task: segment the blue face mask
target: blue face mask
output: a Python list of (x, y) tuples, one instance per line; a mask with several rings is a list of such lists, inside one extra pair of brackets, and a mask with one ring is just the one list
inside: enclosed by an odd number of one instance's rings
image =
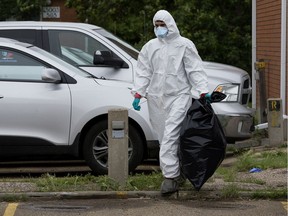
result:
[(165, 38), (167, 36), (168, 32), (168, 31), (167, 27), (162, 27), (160, 26), (154, 29), (154, 31), (156, 36), (160, 38)]

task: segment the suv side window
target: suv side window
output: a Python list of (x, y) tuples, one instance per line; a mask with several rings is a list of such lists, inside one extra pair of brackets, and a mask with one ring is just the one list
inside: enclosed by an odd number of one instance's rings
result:
[(30, 57), (18, 52), (18, 51), (2, 48), (0, 46), (0, 82), (1, 80), (8, 81), (41, 81), (42, 83), (42, 72), (45, 67), (46, 66)]
[(50, 52), (58, 56), (64, 60), (75, 65), (82, 66), (93, 65), (93, 56), (95, 51), (110, 51), (109, 49), (98, 41), (87, 35), (80, 32), (75, 31), (61, 30), (49, 30), (48, 33), (49, 36)]
[(41, 33), (39, 30), (25, 29), (20, 29), (16, 30), (10, 29), (8, 30), (0, 30), (0, 37), (10, 38), (13, 39), (23, 42), (27, 43), (32, 44), (41, 48), (40, 37)]

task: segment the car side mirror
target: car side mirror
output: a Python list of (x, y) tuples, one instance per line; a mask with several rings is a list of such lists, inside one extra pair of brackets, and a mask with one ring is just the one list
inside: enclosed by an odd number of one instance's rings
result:
[(61, 77), (58, 71), (54, 69), (50, 68), (45, 68), (44, 70), (43, 68), (42, 75), (42, 80), (50, 83), (54, 83), (56, 84), (61, 82)]
[(113, 53), (114, 52), (108, 51), (102, 51), (98, 50), (94, 52), (93, 60), (93, 64), (95, 65), (99, 65), (110, 66), (117, 68), (129, 68), (128, 64), (120, 58)]

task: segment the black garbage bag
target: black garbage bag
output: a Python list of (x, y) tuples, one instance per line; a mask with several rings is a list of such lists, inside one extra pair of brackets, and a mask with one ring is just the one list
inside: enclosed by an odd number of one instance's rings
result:
[[(204, 98), (200, 98), (193, 101), (191, 106), (188, 111), (183, 123), (180, 134), (180, 150), (179, 148), (180, 163), (182, 171), (189, 181), (191, 182), (195, 189), (199, 191), (203, 185), (214, 173), (225, 157), (226, 148), (227, 142), (221, 125), (210, 104), (206, 102)], [(220, 95), (221, 99), (222, 100), (225, 95)], [(214, 101), (220, 101), (219, 99)]]

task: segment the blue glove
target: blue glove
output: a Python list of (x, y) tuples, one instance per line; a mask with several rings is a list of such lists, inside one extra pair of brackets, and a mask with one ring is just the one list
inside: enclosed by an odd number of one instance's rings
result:
[(202, 93), (200, 97), (205, 99), (208, 103), (211, 103), (212, 101), (211, 94), (207, 93), (203, 93), (203, 95)]
[(206, 101), (209, 103), (213, 102), (212, 101), (211, 94), (210, 93), (206, 93), (208, 94), (204, 94), (206, 95), (204, 96)]
[(141, 107), (140, 105), (139, 107), (140, 99), (141, 98), (135, 98), (132, 104), (134, 109), (138, 111), (140, 111)]

